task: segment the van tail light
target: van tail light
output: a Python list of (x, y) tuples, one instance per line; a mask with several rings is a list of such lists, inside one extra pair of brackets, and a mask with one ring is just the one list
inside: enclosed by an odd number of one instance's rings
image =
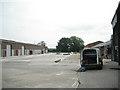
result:
[(88, 59), (84, 60), (81, 61), (85, 64), (88, 64)]
[(88, 59), (85, 60), (86, 64), (88, 64)]

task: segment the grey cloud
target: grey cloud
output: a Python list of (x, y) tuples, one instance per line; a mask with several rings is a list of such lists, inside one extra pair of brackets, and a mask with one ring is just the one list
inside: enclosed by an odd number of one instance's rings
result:
[(71, 26), (67, 27), (63, 26), (62, 28), (66, 29), (67, 30), (72, 31), (85, 30), (87, 31), (95, 28), (95, 26), (93, 25), (81, 25), (79, 26)]

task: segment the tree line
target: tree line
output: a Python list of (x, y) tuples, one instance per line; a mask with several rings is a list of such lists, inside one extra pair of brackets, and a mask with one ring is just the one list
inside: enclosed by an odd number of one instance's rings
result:
[[(68, 38), (64, 37), (59, 40), (57, 47), (56, 45), (56, 49), (52, 48), (49, 48), (48, 51), (51, 52), (58, 52), (56, 51), (60, 52), (58, 51), (65, 52), (78, 52), (82, 49), (84, 48), (84, 42), (81, 38), (74, 36), (69, 37), (71, 38), (66, 37)], [(43, 41), (42, 41), (37, 44), (37, 45), (41, 46), (46, 47), (46, 43)]]

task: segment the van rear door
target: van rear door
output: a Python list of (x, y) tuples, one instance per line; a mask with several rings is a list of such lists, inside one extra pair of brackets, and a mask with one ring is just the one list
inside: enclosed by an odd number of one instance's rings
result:
[(97, 54), (96, 50), (92, 49), (86, 49), (88, 50), (84, 50), (83, 53), (83, 62), (82, 60), (83, 64), (97, 64)]

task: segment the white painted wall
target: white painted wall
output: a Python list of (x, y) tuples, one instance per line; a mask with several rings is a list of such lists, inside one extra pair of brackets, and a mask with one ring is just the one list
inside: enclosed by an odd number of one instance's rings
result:
[(40, 54), (42, 53), (41, 49), (40, 52), (39, 50)]
[(32, 52), (33, 56), (35, 54), (33, 49)]
[(27, 50), (27, 55), (29, 55), (29, 50)]
[(18, 51), (18, 56), (20, 56), (21, 52), (20, 48)]
[(12, 56), (14, 56), (14, 50), (12, 48)]
[(6, 56), (10, 56), (11, 54), (11, 49), (10, 45), (6, 45)]
[(25, 55), (24, 50), (24, 46), (22, 46), (22, 55)]
[(35, 54), (37, 54), (37, 50), (35, 50)]
[(35, 54), (41, 54), (41, 50), (35, 50)]
[(46, 50), (46, 53), (48, 53), (48, 50)]
[(45, 49), (43, 49), (43, 55), (45, 53)]

